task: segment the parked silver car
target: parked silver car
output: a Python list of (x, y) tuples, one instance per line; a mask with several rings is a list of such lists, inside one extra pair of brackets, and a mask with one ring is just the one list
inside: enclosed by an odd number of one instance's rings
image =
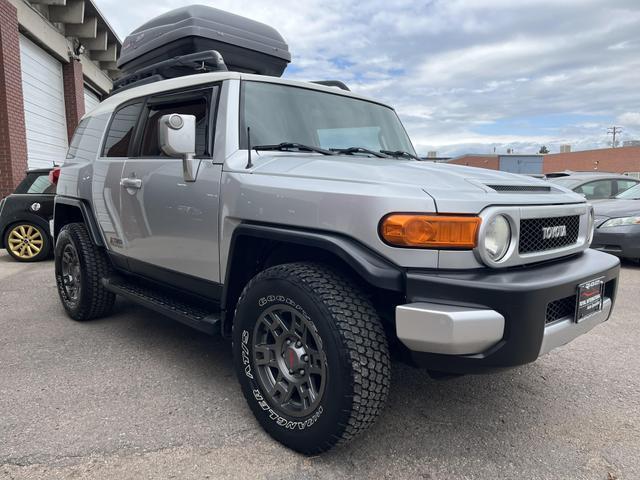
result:
[(568, 188), (590, 200), (600, 200), (614, 198), (619, 194), (640, 183), (640, 180), (623, 175), (612, 173), (580, 172), (574, 172), (564, 176), (547, 178), (547, 180), (555, 184)]

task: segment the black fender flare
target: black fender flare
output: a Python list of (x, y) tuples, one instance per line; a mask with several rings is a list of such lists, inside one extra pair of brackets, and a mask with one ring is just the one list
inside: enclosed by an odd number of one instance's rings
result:
[(56, 196), (54, 207), (54, 242), (60, 230), (58, 219), (58, 205), (64, 205), (77, 208), (81, 213), (84, 222), (86, 226), (92, 241), (96, 246), (103, 247), (106, 245), (105, 244), (99, 228), (88, 202), (77, 198), (62, 196)]
[(399, 292), (403, 292), (405, 288), (405, 270), (392, 263), (353, 238), (332, 232), (308, 230), (293, 227), (277, 226), (253, 223), (242, 223), (233, 231), (226, 268), (224, 287), (221, 308), (226, 311), (228, 299), (228, 290), (232, 273), (232, 266), (238, 240), (244, 237), (251, 237), (310, 247), (326, 251), (338, 257), (348, 265), (367, 283), (377, 288)]

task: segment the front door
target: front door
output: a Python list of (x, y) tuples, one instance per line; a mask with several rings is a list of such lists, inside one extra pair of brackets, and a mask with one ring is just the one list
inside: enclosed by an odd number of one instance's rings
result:
[[(219, 87), (214, 86), (194, 91), (149, 98), (146, 102), (139, 124), (136, 143), (137, 152), (125, 161), (122, 178), (121, 195), (121, 216), (124, 241), (130, 269), (143, 274), (165, 270), (168, 277), (173, 272), (215, 282), (220, 282), (218, 247), (218, 223), (219, 197), (222, 165), (213, 163), (213, 137), (215, 122), (214, 114)], [(170, 158), (161, 152), (158, 139), (158, 123), (163, 115), (176, 113), (196, 116), (196, 157), (200, 160), (195, 182), (185, 182), (183, 175), (182, 159)]]

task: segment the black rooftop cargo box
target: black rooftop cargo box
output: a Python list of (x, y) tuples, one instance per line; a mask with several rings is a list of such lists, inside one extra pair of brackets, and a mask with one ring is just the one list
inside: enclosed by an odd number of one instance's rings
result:
[(177, 9), (161, 15), (139, 27), (125, 39), (117, 67), (126, 75), (130, 75), (141, 69), (165, 60), (202, 51), (215, 50), (221, 54), (229, 70), (275, 76), (281, 76), (291, 58), (288, 46), (280, 34), (272, 27), (243, 17), (210, 7), (199, 5), (195, 5)]

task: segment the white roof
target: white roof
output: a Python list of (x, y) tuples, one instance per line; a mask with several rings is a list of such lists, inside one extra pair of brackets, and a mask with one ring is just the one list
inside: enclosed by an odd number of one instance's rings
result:
[(213, 72), (185, 76), (156, 82), (125, 90), (106, 99), (96, 108), (90, 112), (89, 116), (94, 116), (109, 113), (122, 104), (133, 99), (189, 87), (227, 80), (247, 80), (288, 85), (306, 88), (345, 96), (377, 103), (387, 106), (381, 102), (341, 89), (308, 82), (291, 80), (275, 77), (234, 72)]

